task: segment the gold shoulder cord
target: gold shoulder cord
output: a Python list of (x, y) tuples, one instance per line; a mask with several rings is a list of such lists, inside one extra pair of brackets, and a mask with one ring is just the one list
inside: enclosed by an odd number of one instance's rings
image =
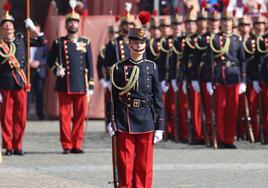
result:
[(165, 39), (166, 38), (162, 38), (160, 41), (160, 48), (163, 52), (168, 53), (172, 51), (172, 47), (171, 49), (166, 49), (163, 47), (163, 43)]
[[(10, 46), (10, 50), (8, 54), (5, 54), (0, 51), (0, 56), (4, 58), (3, 62), (2, 63), (2, 64), (9, 60), (9, 58), (15, 54), (16, 50), (16, 45), (13, 43), (11, 43)], [(6, 45), (2, 40), (1, 42), (1, 46), (4, 45)]]
[(191, 37), (190, 39), (191, 35), (190, 37), (188, 36), (187, 35), (185, 39), (187, 44), (191, 49), (195, 49), (195, 46), (191, 44)]
[(114, 87), (121, 91), (119, 94), (121, 96), (125, 94), (133, 88), (135, 87), (136, 83), (137, 83), (139, 78), (140, 70), (138, 66), (134, 66), (132, 71), (128, 82), (125, 86), (121, 87), (117, 85), (114, 81), (114, 70), (117, 64), (116, 64), (112, 66), (111, 69), (110, 75), (111, 81)]
[(216, 35), (212, 34), (210, 40), (210, 46), (213, 52), (217, 53), (218, 54), (214, 56), (217, 57), (219, 57), (223, 55), (227, 52), (229, 51), (229, 49), (231, 41), (230, 37), (226, 37), (226, 41), (223, 47), (224, 48), (222, 48), (218, 50), (214, 47), (213, 43), (215, 36)]
[(150, 39), (149, 46), (152, 53), (155, 57), (159, 56), (159, 53), (156, 53), (153, 46), (154, 42), (154, 39)]
[(241, 43), (243, 43), (243, 47), (245, 51), (249, 54), (254, 54), (254, 53), (253, 49), (251, 52), (250, 49), (249, 50), (246, 44), (246, 40), (242, 40), (244, 41)]
[[(202, 47), (202, 46), (199, 45), (198, 40), (197, 40), (196, 44), (196, 48), (199, 50), (206, 50), (207, 48), (207, 46)], [(201, 36), (198, 36), (198, 39), (201, 39)]]
[(260, 40), (263, 40), (263, 37), (262, 36), (258, 36), (257, 38), (256, 47), (257, 45), (257, 50), (262, 53), (266, 53), (264, 54), (268, 53), (268, 47), (266, 50), (262, 50), (260, 46)]

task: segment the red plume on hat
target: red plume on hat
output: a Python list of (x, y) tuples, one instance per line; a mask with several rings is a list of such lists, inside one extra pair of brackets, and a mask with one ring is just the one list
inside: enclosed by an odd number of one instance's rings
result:
[(232, 12), (234, 18), (236, 16), (236, 12), (235, 8)]
[(259, 14), (261, 11), (261, 6), (263, 6), (259, 3), (258, 2), (257, 7)]
[(175, 15), (176, 14), (179, 14), (180, 10), (179, 12), (179, 7), (176, 7), (174, 10)]
[(218, 3), (215, 3), (213, 6), (213, 7), (217, 12), (220, 6)]
[(120, 16), (118, 15), (116, 15), (115, 18), (115, 22), (118, 22), (120, 20)]
[(207, 1), (206, 0), (202, 0), (201, 2), (201, 6), (203, 10), (205, 10), (207, 6)]
[(163, 14), (164, 15), (168, 15), (169, 11), (169, 9), (167, 7), (162, 10)]
[(10, 11), (11, 9), (11, 4), (8, 2), (7, 2), (3, 5), (3, 9), (6, 11)]
[(229, 2), (229, 0), (224, 0), (222, 1), (225, 8), (227, 9), (229, 5), (230, 0)]
[(150, 12), (146, 11), (140, 11), (138, 15), (138, 18), (142, 24), (143, 25), (147, 24), (147, 22), (148, 24), (151, 18), (151, 16)]
[(158, 15), (158, 11), (154, 9), (152, 15), (153, 16), (157, 16)]
[(249, 14), (250, 9), (249, 8), (248, 6), (244, 6), (243, 9), (243, 14), (245, 15)]

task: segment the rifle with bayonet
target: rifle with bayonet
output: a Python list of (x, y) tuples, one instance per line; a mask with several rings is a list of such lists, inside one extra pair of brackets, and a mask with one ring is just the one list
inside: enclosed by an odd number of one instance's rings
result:
[(245, 93), (241, 94), (243, 95), (245, 106), (245, 119), (247, 127), (249, 138), (250, 142), (253, 143), (255, 142), (255, 140), (252, 127), (250, 114), (249, 111), (249, 106), (247, 97)]

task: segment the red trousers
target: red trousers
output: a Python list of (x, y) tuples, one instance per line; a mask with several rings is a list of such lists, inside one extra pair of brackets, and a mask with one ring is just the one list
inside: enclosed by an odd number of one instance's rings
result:
[[(80, 149), (82, 145), (83, 136), (84, 130), (84, 124), (86, 113), (86, 95), (84, 94), (69, 94), (62, 92), (58, 92), (59, 105), (60, 119), (60, 140), (63, 148), (66, 149)], [(71, 121), (72, 123), (72, 130), (71, 128)], [(72, 116), (72, 111), (73, 113), (73, 119)]]
[(117, 131), (116, 135), (117, 137), (118, 150), (119, 162), (119, 176), (120, 188), (151, 188), (152, 184), (153, 168), (152, 169), (153, 161), (153, 139), (154, 133), (131, 134)]
[(190, 108), (192, 117), (194, 132), (194, 140), (201, 141), (202, 139), (202, 134), (201, 117), (200, 100), (200, 94), (193, 89), (192, 85), (191, 84), (189, 89), (190, 95), (190, 103), (191, 107)]
[(205, 82), (201, 82), (201, 88), (203, 96), (202, 95), (203, 100), (206, 119), (206, 124), (208, 132), (209, 139), (211, 143), (213, 142), (213, 138), (212, 125), (211, 118), (212, 110), (211, 105), (212, 105), (211, 103), (212, 99), (210, 94), (208, 92), (206, 88), (206, 84)]
[[(249, 108), (249, 115), (251, 119), (251, 121), (254, 137), (257, 141), (259, 138), (259, 129), (257, 125), (257, 115), (258, 103), (257, 94), (253, 88), (253, 87), (252, 83), (251, 83), (247, 85), (247, 92), (246, 92)], [(245, 108), (244, 95), (240, 95), (239, 98), (239, 103), (238, 122), (238, 136), (248, 135), (248, 129), (246, 119)]]
[(216, 122), (217, 132), (218, 142), (221, 142), (227, 144), (232, 144), (234, 143), (234, 139), (236, 132), (236, 127), (239, 99), (239, 88), (240, 84), (236, 84), (227, 86), (219, 84), (216, 84), (215, 97), (217, 98), (215, 99), (216, 105)]
[(0, 93), (1, 93), (3, 98), (3, 102), (1, 106), (1, 117), (2, 137), (3, 143), (2, 147), (9, 150), (14, 149), (22, 149), (22, 141), (24, 134), (26, 125), (27, 103), (26, 92), (23, 88), (19, 90), (1, 90)]
[(188, 130), (187, 113), (187, 95), (186, 95), (183, 93), (182, 84), (179, 87), (178, 100), (178, 108), (179, 126), (179, 139), (187, 141), (188, 139)]
[(262, 83), (261, 86), (262, 90), (261, 95), (262, 93), (262, 104), (263, 112), (264, 126), (263, 124), (264, 128), (264, 133), (266, 141), (268, 138), (268, 84), (264, 83)]
[(174, 133), (174, 122), (175, 104), (175, 94), (172, 87), (170, 87), (168, 91), (164, 94), (163, 93), (163, 98), (165, 109), (165, 113), (166, 119), (165, 123), (166, 129), (166, 134), (169, 135), (173, 135)]

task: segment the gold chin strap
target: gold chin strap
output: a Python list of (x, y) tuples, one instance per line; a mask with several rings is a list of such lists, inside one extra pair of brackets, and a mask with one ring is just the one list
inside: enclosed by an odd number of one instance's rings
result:
[(121, 96), (125, 94), (133, 88), (134, 88), (138, 81), (139, 77), (140, 71), (139, 67), (135, 65), (133, 68), (128, 82), (125, 86), (121, 87), (117, 85), (114, 81), (114, 70), (116, 66), (116, 64), (112, 66), (111, 69), (110, 75), (111, 81), (114, 87), (121, 91), (119, 94)]

